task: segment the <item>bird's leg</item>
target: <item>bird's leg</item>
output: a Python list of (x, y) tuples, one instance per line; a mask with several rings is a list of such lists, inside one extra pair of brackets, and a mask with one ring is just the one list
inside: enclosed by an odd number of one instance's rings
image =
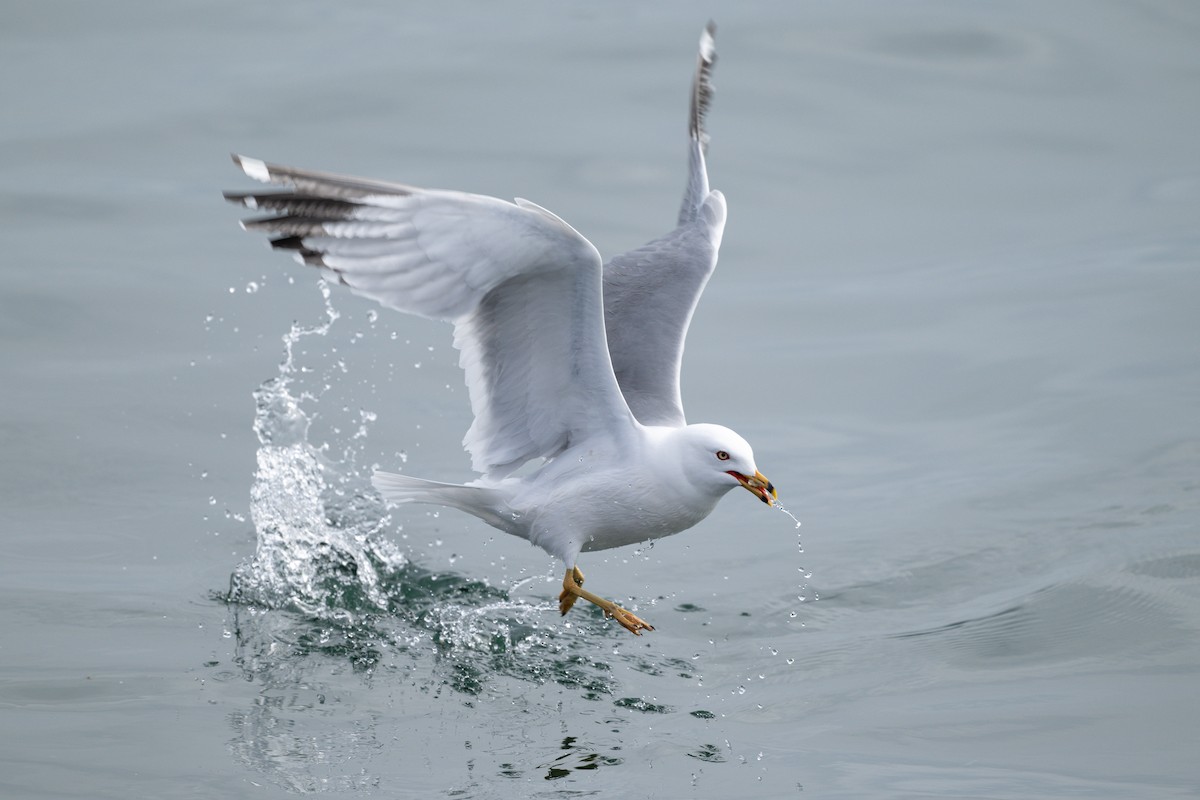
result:
[(572, 592), (567, 588), (567, 584), (572, 581), (575, 586), (582, 586), (584, 582), (584, 576), (577, 566), (568, 569), (564, 581), (564, 589), (559, 598), (560, 604), (560, 613), (564, 615), (571, 609), (578, 598), (578, 595)]
[(583, 574), (577, 567), (567, 569), (563, 583), (563, 591), (560, 595), (560, 612), (565, 615), (578, 597), (590, 602), (602, 609), (606, 615), (613, 618), (627, 630), (636, 635), (640, 635), (641, 630), (654, 630), (653, 627), (635, 615), (612, 602), (583, 589), (582, 590)]

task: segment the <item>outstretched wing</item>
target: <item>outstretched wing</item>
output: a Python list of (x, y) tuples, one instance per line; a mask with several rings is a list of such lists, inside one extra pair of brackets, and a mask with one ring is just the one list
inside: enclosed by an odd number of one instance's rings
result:
[(689, 124), (689, 178), (676, 229), (629, 253), (614, 257), (604, 268), (604, 303), (608, 344), (617, 380), (631, 411), (642, 424), (681, 426), (686, 423), (679, 386), (679, 375), (687, 330), (701, 294), (714, 269), (726, 218), (725, 197), (718, 191), (710, 191), (705, 162), (707, 138), (703, 124), (712, 94), (710, 78), (715, 59), (714, 26), (710, 21), (700, 40), (698, 63), (693, 80)]
[(228, 200), (272, 215), (243, 221), (244, 229), (269, 233), (274, 248), (293, 251), (298, 261), (320, 268), (354, 292), (400, 311), (452, 322), (475, 418), (464, 440), (476, 470), (495, 477), (509, 473), (531, 459), (553, 456), (572, 444), (594, 435), (620, 438), (632, 431), (633, 421), (614, 376), (603, 330), (601, 260), (592, 244), (555, 215), (527, 201), (508, 202), (486, 196), (434, 190), (297, 169), (237, 156), (233, 160), (253, 179), (287, 186), (284, 190), (225, 194)]

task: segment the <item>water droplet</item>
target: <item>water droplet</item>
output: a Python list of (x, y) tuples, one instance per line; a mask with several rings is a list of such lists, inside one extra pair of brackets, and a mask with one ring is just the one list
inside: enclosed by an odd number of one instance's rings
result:
[(252, 281), (248, 282), (245, 288), (246, 293), (251, 294), (256, 293), (259, 288), (259, 283)]
[(777, 501), (773, 505), (773, 507), (790, 517), (795, 523), (795, 528), (801, 528), (801, 522), (786, 508)]

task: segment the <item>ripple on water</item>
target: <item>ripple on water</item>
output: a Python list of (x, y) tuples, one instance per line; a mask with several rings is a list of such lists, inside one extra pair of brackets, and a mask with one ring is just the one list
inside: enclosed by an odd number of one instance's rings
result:
[(976, 63), (1017, 62), (1027, 59), (1038, 49), (1034, 41), (1019, 32), (979, 27), (946, 28), (942, 27), (906, 31), (879, 35), (871, 42), (871, 49), (876, 53), (898, 59), (958, 65)]
[(948, 661), (970, 669), (1009, 668), (1015, 665), (1052, 664), (1074, 659), (1104, 658), (1110, 663), (1117, 653), (1132, 661), (1146, 657), (1145, 648), (1162, 640), (1162, 630), (1181, 628), (1171, 608), (1153, 594), (1123, 586), (1101, 586), (1079, 583), (1065, 583), (1044, 588), (1028, 595), (1016, 603), (981, 617), (960, 620), (936, 627), (896, 634), (894, 638), (941, 650)]
[(1168, 580), (1186, 580), (1200, 578), (1200, 553), (1185, 553), (1172, 556), (1143, 561), (1129, 567), (1128, 571), (1133, 574)]

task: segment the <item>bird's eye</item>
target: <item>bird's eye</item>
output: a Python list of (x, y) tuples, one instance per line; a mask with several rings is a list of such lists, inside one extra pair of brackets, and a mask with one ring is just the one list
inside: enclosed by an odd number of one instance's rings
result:
[(718, 459), (722, 461), (726, 461), (730, 459), (730, 454), (723, 450), (718, 450), (715, 454)]

